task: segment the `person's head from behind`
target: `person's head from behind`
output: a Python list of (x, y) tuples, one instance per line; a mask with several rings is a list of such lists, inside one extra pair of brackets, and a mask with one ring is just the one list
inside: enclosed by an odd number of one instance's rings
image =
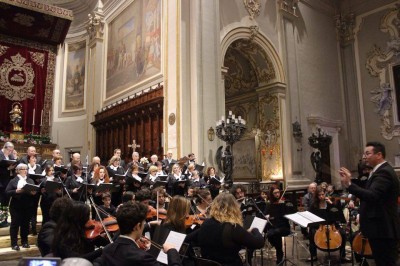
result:
[(135, 196), (134, 192), (130, 191), (126, 191), (122, 196), (122, 203), (130, 202), (134, 202), (135, 200)]
[(136, 201), (145, 204), (147, 206), (149, 205), (151, 198), (151, 194), (150, 190), (146, 189), (141, 189), (143, 190), (138, 191), (135, 196)]
[(190, 206), (190, 202), (185, 198), (181, 196), (176, 195), (171, 199), (167, 212), (167, 218), (166, 222), (169, 223), (173, 224), (176, 229), (176, 230), (183, 231), (185, 230), (185, 220), (187, 216), (189, 213)]
[(221, 223), (228, 222), (232, 224), (236, 224), (243, 225), (242, 215), (239, 204), (236, 199), (232, 194), (228, 193), (220, 193), (213, 201), (211, 205), (210, 215), (215, 219)]
[(133, 233), (135, 234), (135, 240), (141, 236), (143, 230), (147, 212), (148, 208), (144, 204), (136, 202), (128, 202), (120, 206), (117, 212), (116, 217), (119, 227), (121, 235), (129, 235)]
[(49, 213), (50, 219), (56, 222), (58, 222), (59, 219), (64, 211), (69, 211), (72, 206), (73, 202), (70, 198), (65, 197), (61, 197), (56, 199), (51, 206)]

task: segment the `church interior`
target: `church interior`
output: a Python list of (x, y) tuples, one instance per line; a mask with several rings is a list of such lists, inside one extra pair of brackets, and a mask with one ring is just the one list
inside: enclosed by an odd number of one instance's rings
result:
[[(121, 159), (128, 165), (134, 152), (149, 159), (154, 153), (162, 161), (169, 151), (176, 161), (194, 152), (197, 163), (215, 167), (228, 183), (243, 183), (253, 195), (277, 181), (294, 198), (305, 193), (312, 181), (332, 183), (339, 192), (343, 189), (339, 174), (340, 167), (347, 166), (355, 176), (367, 141), (378, 141), (386, 145), (386, 159), (395, 169), (400, 167), (400, 0), (187, 0), (84, 0), (0, 0), (0, 144), (11, 141), (20, 155), (25, 155), (28, 146), (34, 146), (43, 159), (51, 159), (53, 149), (59, 149), (66, 165), (73, 154), (79, 152), (83, 164), (89, 165), (93, 157), (99, 156), (103, 165), (107, 165), (116, 148), (121, 150)], [(18, 259), (11, 253), (11, 259)]]

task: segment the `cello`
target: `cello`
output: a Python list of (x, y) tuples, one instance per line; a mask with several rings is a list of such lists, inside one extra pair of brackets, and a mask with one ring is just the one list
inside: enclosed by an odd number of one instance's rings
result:
[(352, 242), (352, 245), (353, 251), (363, 257), (366, 256), (372, 256), (372, 252), (368, 239), (362, 235), (361, 231), (357, 232)]
[(317, 230), (314, 236), (314, 240), (315, 244), (320, 250), (327, 251), (334, 251), (340, 248), (342, 243), (342, 237), (339, 231), (334, 224), (328, 224), (324, 225), (322, 223)]

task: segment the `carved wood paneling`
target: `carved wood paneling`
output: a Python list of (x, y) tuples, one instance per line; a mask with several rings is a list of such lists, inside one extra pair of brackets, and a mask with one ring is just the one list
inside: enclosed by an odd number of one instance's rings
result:
[(163, 151), (161, 139), (163, 128), (162, 122), (163, 112), (163, 86), (160, 86), (149, 91), (112, 107), (95, 115), (95, 120), (92, 124), (96, 130), (96, 153), (103, 161), (107, 161), (112, 157), (114, 148), (120, 148), (122, 152), (122, 158), (129, 160), (133, 149), (128, 147), (134, 138), (140, 147), (136, 148), (141, 157), (149, 157), (153, 154), (157, 154), (159, 158), (163, 158)]

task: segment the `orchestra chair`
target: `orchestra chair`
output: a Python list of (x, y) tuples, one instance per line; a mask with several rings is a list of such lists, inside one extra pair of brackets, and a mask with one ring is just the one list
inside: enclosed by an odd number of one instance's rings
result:
[(215, 261), (207, 259), (201, 258), (194, 258), (195, 266), (221, 266), (223, 265)]

